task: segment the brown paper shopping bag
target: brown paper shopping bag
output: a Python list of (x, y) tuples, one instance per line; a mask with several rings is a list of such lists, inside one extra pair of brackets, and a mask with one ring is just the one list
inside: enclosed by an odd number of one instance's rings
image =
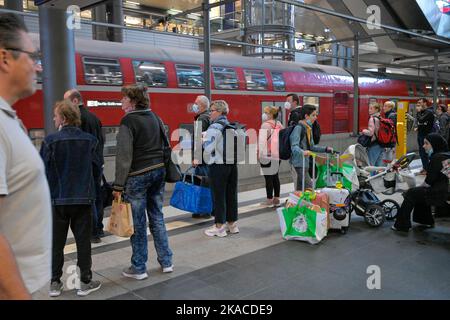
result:
[(116, 200), (113, 201), (112, 206), (111, 214), (107, 231), (117, 236), (122, 237), (131, 237), (134, 233), (132, 212), (130, 203), (124, 202), (119, 199), (118, 201)]

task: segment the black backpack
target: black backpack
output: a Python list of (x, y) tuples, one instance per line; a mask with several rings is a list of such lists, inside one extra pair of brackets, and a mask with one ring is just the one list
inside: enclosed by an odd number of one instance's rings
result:
[[(223, 126), (222, 132), (222, 136), (223, 144), (222, 143), (223, 151), (222, 158), (224, 164), (237, 164), (244, 161), (246, 156), (247, 136), (245, 131), (246, 125), (238, 122), (233, 122), (228, 124), (219, 121), (218, 123)], [(232, 141), (232, 145), (228, 145), (227, 142), (231, 142)]]
[(290, 136), (296, 126), (294, 124), (293, 126), (289, 126), (279, 131), (279, 140), (278, 138), (279, 146), (279, 158), (282, 160), (289, 160), (291, 156), (292, 153), (290, 141)]

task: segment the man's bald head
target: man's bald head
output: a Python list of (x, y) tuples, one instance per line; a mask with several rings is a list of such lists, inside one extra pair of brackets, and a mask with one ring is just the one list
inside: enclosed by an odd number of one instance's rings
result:
[(80, 92), (76, 89), (71, 89), (67, 91), (66, 91), (64, 95), (64, 99), (67, 99), (71, 101), (74, 105), (78, 106), (83, 104), (83, 99)]

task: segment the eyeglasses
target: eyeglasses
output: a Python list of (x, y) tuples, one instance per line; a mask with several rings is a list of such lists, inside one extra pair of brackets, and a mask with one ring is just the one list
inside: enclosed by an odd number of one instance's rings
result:
[(24, 53), (28, 55), (32, 61), (36, 64), (41, 60), (41, 56), (40, 52), (36, 51), (37, 52), (31, 52), (17, 48), (4, 48), (7, 50), (15, 51)]
[(219, 110), (214, 109), (210, 109), (211, 112), (217, 112)]

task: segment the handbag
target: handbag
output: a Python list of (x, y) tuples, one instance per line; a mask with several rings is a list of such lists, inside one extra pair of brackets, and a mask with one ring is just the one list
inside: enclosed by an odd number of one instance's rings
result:
[(118, 201), (114, 200), (112, 206), (111, 214), (108, 226), (107, 231), (117, 236), (122, 237), (130, 237), (134, 234), (134, 230), (132, 213), (131, 204), (127, 202), (123, 202), (120, 198)]
[[(170, 200), (170, 205), (181, 210), (193, 213), (202, 214), (209, 214), (212, 212), (213, 208), (212, 194), (210, 189), (206, 187), (194, 184), (194, 174), (185, 174), (182, 181), (176, 182), (174, 190), (172, 196)], [(190, 177), (191, 181), (187, 183), (186, 178)]]
[(174, 183), (180, 181), (182, 178), (182, 174), (179, 165), (174, 163), (171, 156), (172, 154), (172, 150), (170, 144), (163, 128), (164, 126), (162, 120), (158, 117), (157, 117), (159, 121), (160, 125), (160, 129), (162, 140), (163, 145), (162, 146), (163, 152), (164, 164), (166, 171), (165, 177), (165, 181), (169, 183)]
[(111, 184), (108, 183), (104, 175), (102, 175), (102, 179), (103, 183), (101, 187), (101, 195), (103, 207), (104, 208), (111, 206), (113, 201), (113, 193), (112, 195), (113, 190)]

